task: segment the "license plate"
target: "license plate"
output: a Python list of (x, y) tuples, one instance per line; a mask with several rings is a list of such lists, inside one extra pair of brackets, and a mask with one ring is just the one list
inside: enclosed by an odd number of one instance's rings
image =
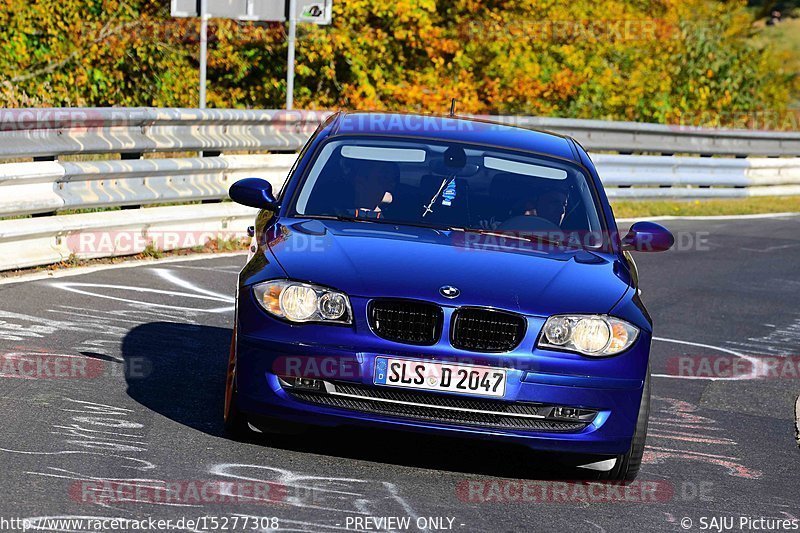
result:
[(505, 396), (506, 380), (506, 369), (469, 365), (417, 361), (384, 357), (377, 357), (375, 363), (374, 384), (406, 388), (456, 392), (465, 394), (500, 397)]

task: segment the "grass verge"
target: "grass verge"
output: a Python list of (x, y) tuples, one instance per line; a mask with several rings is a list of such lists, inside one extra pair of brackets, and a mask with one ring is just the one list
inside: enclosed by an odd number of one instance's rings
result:
[(713, 216), (796, 212), (800, 213), (800, 196), (794, 197), (758, 197), (731, 199), (675, 200), (629, 200), (611, 201), (616, 218), (641, 218), (659, 216)]

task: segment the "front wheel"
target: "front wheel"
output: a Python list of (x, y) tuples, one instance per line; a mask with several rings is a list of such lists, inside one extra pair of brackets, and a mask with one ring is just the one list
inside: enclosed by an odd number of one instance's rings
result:
[(231, 436), (235, 438), (241, 438), (247, 436), (250, 432), (246, 416), (239, 410), (237, 405), (238, 395), (236, 388), (236, 334), (237, 326), (234, 324), (233, 332), (230, 349), (229, 360), (226, 377), (226, 382), (224, 412), (224, 427), (226, 432)]
[(634, 435), (630, 448), (627, 453), (617, 456), (616, 464), (610, 471), (600, 473), (600, 479), (626, 481), (631, 481), (635, 479), (639, 472), (644, 451), (650, 409), (651, 383), (650, 368), (648, 364), (639, 411)]

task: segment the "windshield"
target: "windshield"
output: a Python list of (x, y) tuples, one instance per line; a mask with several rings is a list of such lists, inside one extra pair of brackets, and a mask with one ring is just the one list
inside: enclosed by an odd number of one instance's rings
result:
[(516, 153), (455, 143), (408, 140), (349, 139), (328, 142), (321, 151), (296, 197), (294, 212), (299, 216), (347, 218), (477, 231), (600, 234), (601, 226), (587, 177), (578, 167)]

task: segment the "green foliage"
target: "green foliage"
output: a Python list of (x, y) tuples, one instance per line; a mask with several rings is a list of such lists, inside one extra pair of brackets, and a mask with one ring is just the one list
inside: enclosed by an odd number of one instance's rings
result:
[(164, 251), (158, 248), (152, 243), (148, 243), (144, 249), (141, 253), (142, 257), (149, 258), (158, 259), (164, 257)]
[[(775, 49), (781, 58), (785, 70), (796, 73), (800, 72), (800, 18), (788, 18), (773, 26), (762, 26), (756, 37), (756, 40)], [(793, 100), (792, 107), (797, 107), (800, 94), (798, 79), (795, 78), (792, 92)], [(798, 125), (795, 120), (795, 130)]]
[[(336, 0), (331, 27), (299, 26), (295, 102), (305, 108), (397, 109), (444, 113), (451, 97), (459, 98), (459, 112), (545, 115), (647, 121), (704, 123), (706, 115), (784, 109), (793, 91), (794, 77), (767, 40), (754, 38), (752, 16), (743, 3), (708, 0), (577, 0), (573, 2), (514, 0)], [(197, 106), (199, 21), (171, 18), (166, 0), (0, 0), (0, 106)], [(281, 108), (284, 102), (286, 45), (283, 24), (249, 23), (214, 19), (209, 26), (209, 107)]]

